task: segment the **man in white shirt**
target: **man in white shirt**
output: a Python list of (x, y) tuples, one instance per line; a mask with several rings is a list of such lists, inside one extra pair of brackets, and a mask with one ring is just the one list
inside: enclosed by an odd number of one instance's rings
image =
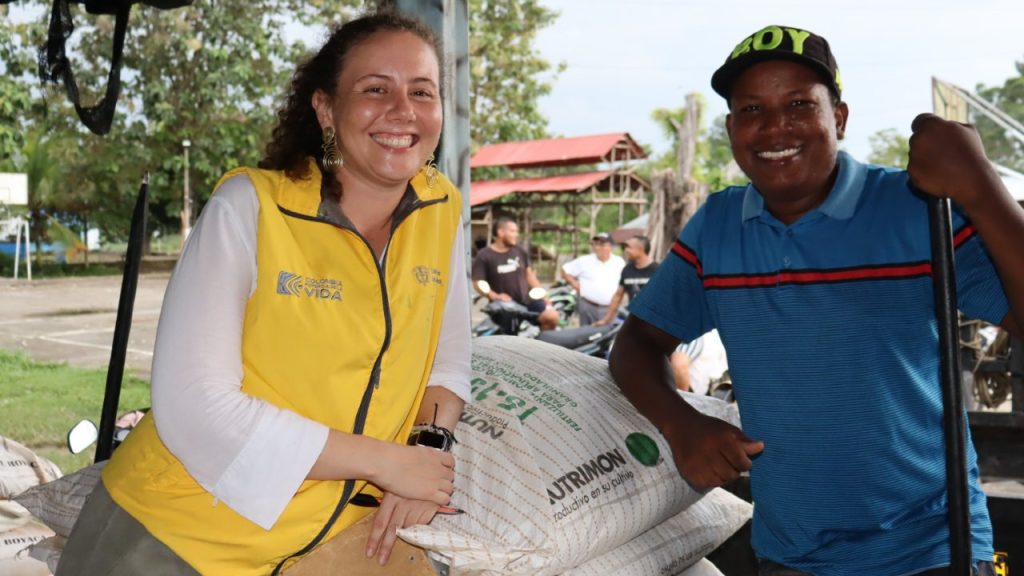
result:
[(599, 233), (591, 239), (591, 253), (577, 258), (563, 265), (562, 271), (566, 280), (579, 296), (577, 308), (580, 315), (580, 326), (587, 326), (604, 317), (617, 289), (622, 270), (625, 266), (624, 259), (612, 253), (613, 245), (611, 237), (606, 233)]

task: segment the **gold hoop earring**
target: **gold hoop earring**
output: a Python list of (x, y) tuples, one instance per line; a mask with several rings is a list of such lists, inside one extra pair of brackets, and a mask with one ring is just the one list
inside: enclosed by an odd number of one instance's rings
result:
[(323, 153), (321, 162), (324, 169), (330, 172), (334, 172), (342, 167), (344, 163), (342, 156), (336, 145), (335, 132), (333, 127), (329, 126), (323, 129), (322, 138), (322, 144), (321, 148)]
[(435, 157), (432, 152), (426, 163), (426, 168), (425, 175), (428, 187), (433, 188), (436, 184), (437, 179), (439, 172), (438, 168), (435, 162)]

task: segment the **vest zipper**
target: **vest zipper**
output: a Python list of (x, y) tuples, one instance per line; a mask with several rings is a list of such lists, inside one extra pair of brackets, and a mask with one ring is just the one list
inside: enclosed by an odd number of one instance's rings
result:
[[(390, 238), (379, 263), (375, 257), (374, 262), (378, 272), (385, 322), (385, 337), (380, 351), (376, 359), (356, 416), (352, 433), (361, 435), (365, 426), (365, 422), (374, 390), (379, 389), (382, 359), (390, 344), (392, 325), (386, 281), (386, 257), (390, 244)], [(281, 560), (275, 567), (271, 576), (278, 576), (287, 560), (307, 554), (321, 542), (343, 511), (352, 495), (355, 480), (350, 479), (345, 481), (343, 493), (330, 517), (317, 535), (304, 547)], [(278, 207), (282, 213), (303, 219), (326, 223), (351, 232), (362, 241), (371, 254), (375, 254), (368, 241), (352, 226), (338, 224), (296, 213), (279, 206)], [(417, 210), (430, 205), (448, 201), (448, 196), (443, 198), (424, 202), (418, 201), (414, 202), (408, 211), (402, 214), (392, 223), (391, 232), (392, 237), (400, 224), (410, 215)]]

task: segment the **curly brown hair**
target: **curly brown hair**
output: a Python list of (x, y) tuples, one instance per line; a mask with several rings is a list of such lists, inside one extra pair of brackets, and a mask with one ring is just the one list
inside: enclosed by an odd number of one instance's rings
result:
[(282, 170), (293, 180), (309, 178), (308, 156), (321, 161), (321, 129), (311, 102), (316, 89), (330, 95), (334, 94), (347, 55), (352, 48), (379, 31), (399, 31), (413, 33), (432, 47), (438, 59), (439, 67), (443, 71), (443, 57), (437, 37), (429, 27), (420, 21), (388, 10), (352, 20), (334, 29), (326, 42), (315, 55), (300, 64), (295, 71), (284, 105), (277, 113), (278, 122), (266, 147), (265, 157), (259, 164), (260, 168)]

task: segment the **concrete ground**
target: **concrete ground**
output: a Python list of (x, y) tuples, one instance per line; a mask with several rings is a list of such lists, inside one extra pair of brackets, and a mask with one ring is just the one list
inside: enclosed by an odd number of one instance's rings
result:
[[(22, 280), (0, 279), (0, 349), (22, 350), (31, 357), (40, 360), (67, 363), (71, 366), (106, 369), (109, 361), (121, 286), (121, 276), (90, 277), (36, 280), (29, 282)], [(125, 366), (138, 376), (149, 379), (156, 328), (163, 296), (169, 277), (168, 273), (141, 274), (138, 284)]]
[[(0, 278), (0, 349), (19, 350), (38, 360), (68, 363), (72, 366), (104, 369), (108, 367), (121, 286), (121, 276), (105, 276), (24, 281)], [(157, 324), (162, 300), (170, 275), (166, 273), (144, 273), (139, 277), (125, 367), (141, 378), (149, 379)], [(471, 318), (474, 324), (484, 317), (476, 305)]]

